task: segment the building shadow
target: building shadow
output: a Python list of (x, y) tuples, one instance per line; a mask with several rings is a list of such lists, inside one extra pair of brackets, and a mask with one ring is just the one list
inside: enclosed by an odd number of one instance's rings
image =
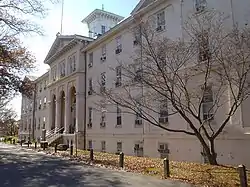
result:
[(94, 169), (89, 166), (78, 163), (65, 160), (62, 159), (41, 154), (31, 153), (28, 151), (22, 150), (20, 154), (18, 151), (15, 153), (5, 152), (0, 150), (0, 186), (3, 187), (47, 187), (51, 186), (56, 187), (76, 187), (80, 186), (89, 187), (121, 187), (126, 186), (119, 178), (111, 173), (107, 175), (107, 171), (97, 168)]

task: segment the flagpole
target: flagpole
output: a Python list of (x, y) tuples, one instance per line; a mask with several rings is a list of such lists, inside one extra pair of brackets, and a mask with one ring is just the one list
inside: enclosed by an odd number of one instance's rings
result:
[(64, 0), (62, 0), (62, 4), (61, 15), (61, 23), (60, 34), (62, 34), (63, 30), (63, 20), (64, 6)]

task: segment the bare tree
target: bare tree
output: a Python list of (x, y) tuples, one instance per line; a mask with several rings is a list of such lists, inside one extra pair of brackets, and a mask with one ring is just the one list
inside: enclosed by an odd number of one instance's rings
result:
[[(106, 89), (102, 94), (106, 98), (108, 103), (118, 105), (126, 109), (126, 112), (135, 114), (137, 117), (146, 121), (150, 124), (173, 133), (183, 133), (197, 138), (203, 147), (203, 156), (208, 159), (210, 164), (217, 165), (217, 156), (215, 148), (215, 139), (221, 134), (232, 118), (243, 101), (248, 97), (249, 93), (248, 82), (249, 84), (250, 56), (250, 28), (245, 28), (241, 29), (229, 27), (227, 19), (221, 13), (214, 11), (207, 11), (203, 13), (190, 16), (183, 27), (184, 33), (184, 37), (180, 39), (171, 40), (155, 30), (155, 28), (150, 20), (139, 25), (135, 31), (137, 38), (136, 44), (138, 45), (137, 55), (133, 59), (133, 63), (123, 62), (119, 62), (122, 73), (122, 85), (117, 78), (116, 88)], [(183, 128), (175, 128), (175, 124), (171, 124), (172, 116), (177, 116), (181, 118), (184, 123)]]
[(19, 92), (26, 94), (30, 96), (33, 86), (28, 82), (23, 81), (23, 77), (31, 71), (34, 67), (35, 58), (31, 54), (23, 45), (19, 39), (19, 35), (25, 35), (34, 33), (37, 34), (42, 35), (43, 31), (40, 25), (32, 21), (31, 21), (34, 17), (43, 18), (46, 16), (48, 9), (45, 7), (50, 3), (56, 3), (60, 0), (0, 0), (0, 96), (1, 104), (3, 103), (4, 105), (0, 106), (0, 109), (8, 102)]

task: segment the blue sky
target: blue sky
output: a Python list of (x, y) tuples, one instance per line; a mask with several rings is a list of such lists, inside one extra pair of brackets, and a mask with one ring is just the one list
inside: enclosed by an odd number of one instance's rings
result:
[[(118, 0), (64, 0), (64, 5), (63, 28), (63, 34), (76, 34), (87, 35), (88, 33), (87, 27), (80, 21), (95, 9), (97, 8), (101, 9), (104, 4), (104, 10), (120, 15), (124, 17), (128, 17), (133, 9), (140, 0), (124, 0), (126, 1)], [(53, 42), (57, 34), (60, 30), (61, 12), (61, 4), (54, 5), (49, 5), (49, 12), (46, 18), (42, 20), (34, 20), (43, 27), (44, 32), (44, 36), (27, 36), (23, 38), (24, 45), (33, 53), (37, 60), (37, 70), (32, 74), (38, 76), (39, 76), (46, 72), (49, 67), (42, 63)], [(12, 106), (18, 113), (20, 116), (21, 108), (21, 98), (17, 96), (12, 102)]]

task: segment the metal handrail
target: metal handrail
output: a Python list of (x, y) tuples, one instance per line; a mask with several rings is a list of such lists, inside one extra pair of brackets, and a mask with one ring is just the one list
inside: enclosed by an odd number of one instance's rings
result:
[(49, 138), (54, 136), (55, 135), (59, 133), (57, 132), (59, 132), (65, 127), (62, 127), (58, 129), (55, 131), (54, 129), (54, 133), (52, 133), (47, 136), (46, 135), (46, 139), (50, 139)]

